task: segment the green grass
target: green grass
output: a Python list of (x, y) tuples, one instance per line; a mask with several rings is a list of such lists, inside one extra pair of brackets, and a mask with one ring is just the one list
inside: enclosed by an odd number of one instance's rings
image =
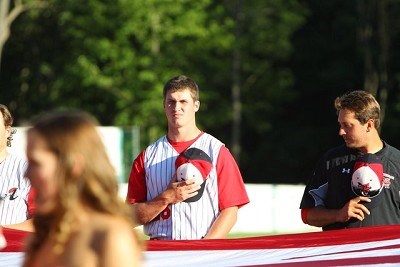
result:
[[(260, 236), (268, 236), (284, 234), (289, 234), (291, 233), (271, 232), (261, 232), (259, 233), (233, 233), (229, 234), (227, 238), (233, 239), (236, 238), (257, 237)], [(149, 240), (148, 236), (144, 235), (142, 231), (137, 231), (139, 236), (142, 240)]]
[(232, 233), (228, 235), (228, 238), (238, 238), (253, 237), (262, 236), (271, 235), (271, 233)]

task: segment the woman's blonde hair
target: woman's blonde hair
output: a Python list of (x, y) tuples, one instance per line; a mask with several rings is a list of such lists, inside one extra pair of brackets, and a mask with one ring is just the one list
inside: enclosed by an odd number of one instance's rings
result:
[[(118, 185), (114, 169), (109, 159), (104, 145), (96, 127), (98, 122), (91, 116), (80, 111), (56, 111), (40, 117), (28, 131), (28, 135), (33, 132), (45, 140), (50, 151), (55, 154), (58, 159), (57, 173), (55, 178), (58, 182), (58, 193), (56, 201), (56, 209), (50, 214), (45, 215), (35, 214), (33, 220), (35, 228), (35, 232), (27, 246), (26, 259), (33, 255), (40, 247), (43, 241), (49, 238), (53, 238), (56, 244), (54, 248), (55, 253), (62, 253), (65, 243), (73, 230), (73, 225), (77, 218), (73, 211), (77, 204), (81, 204), (94, 210), (102, 213), (121, 216), (134, 225), (131, 210), (118, 195)], [(77, 154), (83, 160), (81, 171), (76, 171)]]

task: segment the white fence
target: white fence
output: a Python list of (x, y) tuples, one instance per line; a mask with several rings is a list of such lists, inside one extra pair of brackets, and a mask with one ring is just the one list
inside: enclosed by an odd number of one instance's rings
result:
[[(123, 164), (123, 133), (121, 129), (117, 127), (98, 127), (99, 133), (103, 138), (103, 142), (105, 146), (111, 162), (116, 171), (117, 175), (119, 181), (124, 181)], [(9, 151), (18, 154), (23, 157), (25, 157), (26, 145), (26, 127), (12, 127), (17, 130), (13, 137), (12, 145), (9, 149)]]
[(306, 225), (302, 222), (299, 206), (304, 190), (304, 185), (254, 184), (246, 184), (246, 188), (250, 199), (250, 203), (239, 210), (239, 218), (232, 232), (259, 233), (294, 233), (316, 231), (320, 231), (320, 228), (313, 227)]

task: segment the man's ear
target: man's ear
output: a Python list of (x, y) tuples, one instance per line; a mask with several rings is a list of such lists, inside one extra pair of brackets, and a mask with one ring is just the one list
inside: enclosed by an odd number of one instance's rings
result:
[(375, 126), (375, 121), (372, 119), (368, 119), (367, 124), (367, 132), (370, 132), (373, 128), (377, 128)]
[(200, 106), (200, 101), (198, 100), (196, 101), (195, 101), (194, 105), (195, 103), (195, 112), (197, 112), (199, 110)]
[(12, 133), (12, 129), (11, 126), (6, 126), (5, 128), (7, 136), (8, 137), (10, 137)]

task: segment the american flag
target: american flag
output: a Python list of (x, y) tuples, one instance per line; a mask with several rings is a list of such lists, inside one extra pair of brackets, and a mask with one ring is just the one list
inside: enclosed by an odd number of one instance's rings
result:
[[(291, 266), (400, 266), (400, 224), (391, 226), (380, 226), (307, 233), (285, 234), (243, 238), (208, 240), (190, 240), (186, 241), (178, 240), (165, 241), (157, 240), (147, 241), (146, 249), (143, 253), (143, 266), (148, 267), (188, 266), (192, 267), (199, 266), (276, 266), (280, 267)], [(3, 229), (4, 234), (7, 240), (7, 247), (0, 251), (0, 260), (1, 266), (21, 266), (23, 255), (22, 247), (26, 232), (8, 229)]]

